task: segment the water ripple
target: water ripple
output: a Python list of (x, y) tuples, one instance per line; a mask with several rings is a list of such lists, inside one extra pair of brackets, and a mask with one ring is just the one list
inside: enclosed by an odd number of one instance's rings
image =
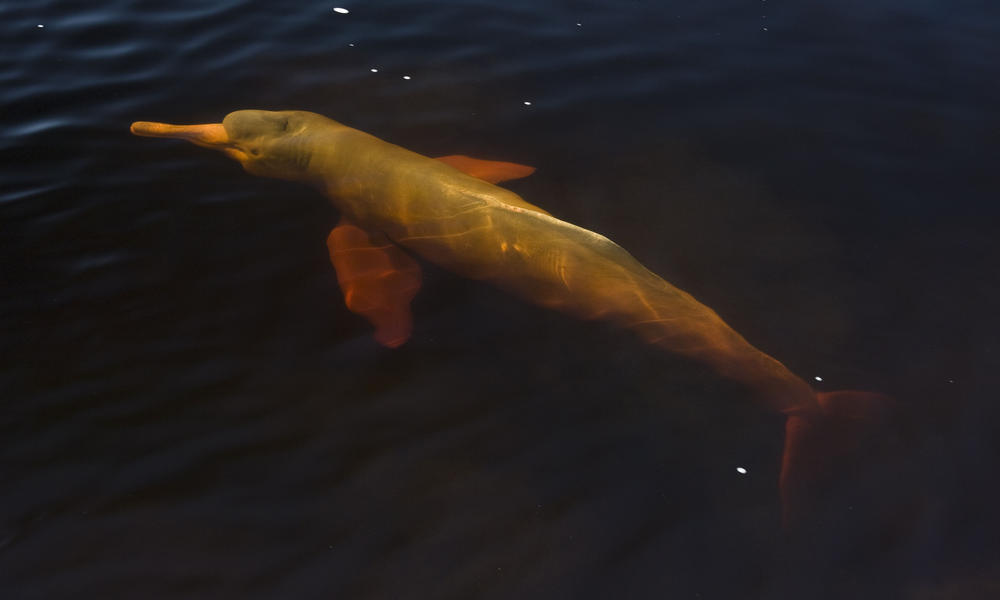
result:
[[(995, 311), (988, 306), (996, 190), (999, 20), (993, 3), (813, 2), (766, 7), (759, 2), (663, 3), (393, 0), (347, 3), (348, 14), (333, 13), (334, 3), (283, 4), (250, 0), (0, 2), (0, 330), (4, 485), (0, 487), (0, 590), (29, 589), (36, 595), (218, 597), (400, 596), (613, 597), (625, 580), (668, 596), (746, 597), (740, 582), (788, 577), (767, 558), (789, 552), (773, 543), (778, 511), (773, 484), (754, 488), (714, 475), (733, 472), (715, 445), (774, 467), (781, 426), (748, 408), (726, 423), (715, 414), (728, 401), (702, 385), (710, 379), (589, 325), (567, 322), (427, 266), (413, 345), (391, 353), (375, 346), (365, 323), (344, 308), (323, 240), (339, 216), (319, 194), (281, 182), (249, 178), (228, 158), (177, 141), (137, 139), (127, 129), (133, 119), (204, 122), (241, 107), (313, 109), (421, 152), (469, 154), (535, 164), (540, 174), (511, 186), (596, 229), (618, 231), (631, 252), (652, 258), (761, 339), (801, 363), (831, 362), (825, 353), (849, 349), (843, 372), (872, 378), (869, 362), (911, 377), (914, 364), (969, 371), (982, 361)], [(889, 578), (911, 555), (945, 557), (940, 549), (889, 546), (878, 549), (898, 563), (872, 571)], [(975, 456), (946, 457), (941, 463), (979, 466)], [(913, 346), (951, 347), (914, 356)], [(829, 564), (856, 564), (856, 557), (835, 556)]]

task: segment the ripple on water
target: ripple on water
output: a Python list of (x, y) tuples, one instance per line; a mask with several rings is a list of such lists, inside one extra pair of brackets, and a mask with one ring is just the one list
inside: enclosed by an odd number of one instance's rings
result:
[[(993, 150), (981, 140), (995, 130), (996, 19), (926, 12), (933, 3), (786, 3), (765, 37), (755, 3), (388, 1), (347, 3), (347, 16), (331, 12), (335, 2), (302, 6), (247, 0), (148, 2), (0, 2), (0, 344), (15, 348), (0, 369), (6, 414), (20, 420), (4, 431), (0, 462), (11, 467), (0, 500), (0, 589), (9, 589), (12, 571), (41, 598), (74, 589), (92, 597), (95, 580), (177, 585), (164, 595), (240, 595), (199, 582), (245, 582), (248, 565), (266, 564), (273, 580), (291, 581), (276, 597), (301, 597), (299, 583), (396, 581), (406, 567), (472, 593), (502, 579), (484, 539), (526, 557), (516, 579), (549, 583), (547, 571), (574, 577), (596, 564), (614, 564), (611, 547), (649, 547), (650, 572), (671, 563), (657, 555), (693, 517), (726, 520), (725, 511), (703, 509), (709, 496), (700, 474), (680, 511), (663, 510), (674, 465), (640, 465), (645, 455), (689, 464), (699, 440), (663, 451), (666, 438), (700, 437), (669, 405), (661, 415), (677, 429), (649, 431), (649, 445), (623, 456), (606, 444), (648, 421), (619, 401), (602, 413), (608, 397), (647, 397), (660, 412), (665, 375), (594, 347), (566, 363), (567, 332), (585, 331), (577, 341), (603, 335), (575, 322), (549, 337), (515, 332), (527, 322), (563, 327), (429, 266), (413, 346), (391, 353), (375, 347), (362, 320), (346, 312), (322, 240), (337, 216), (316, 194), (246, 176), (229, 159), (177, 141), (136, 139), (127, 131), (131, 120), (213, 120), (239, 106), (310, 108), (417, 150), (482, 151), (541, 167), (524, 185), (544, 204), (633, 220), (638, 235), (619, 239), (629, 248), (642, 235), (686, 277), (740, 314), (740, 299), (768, 305), (749, 318), (800, 311), (808, 302), (784, 310), (778, 293), (797, 272), (819, 272), (816, 293), (850, 301), (826, 251), (778, 252), (799, 244), (794, 215), (764, 228), (765, 194), (745, 194), (729, 175), (687, 155), (661, 149), (688, 133), (734, 161), (751, 161), (762, 181), (782, 185), (789, 213), (833, 227), (865, 224), (897, 190), (936, 168), (953, 187), (936, 205), (932, 192), (914, 193), (899, 213), (920, 204), (950, 211), (972, 182), (987, 190), (990, 170), (966, 169), (943, 150), (923, 156), (878, 146), (967, 147), (970, 164), (987, 165)], [(855, 237), (836, 238), (875, 274), (883, 248), (853, 244)], [(742, 240), (776, 270), (734, 269)], [(979, 277), (957, 278), (932, 295), (975, 296)], [(705, 581), (751, 554), (679, 563), (705, 567)], [(887, 299), (860, 293), (857, 330)], [(650, 502), (594, 503), (628, 488)], [(845, 211), (826, 189), (850, 189), (857, 210)], [(710, 282), (736, 273), (753, 293)], [(754, 436), (704, 416), (740, 442)], [(615, 575), (644, 569), (622, 555)], [(634, 545), (608, 542), (635, 525)], [(899, 170), (873, 188), (872, 173)]]

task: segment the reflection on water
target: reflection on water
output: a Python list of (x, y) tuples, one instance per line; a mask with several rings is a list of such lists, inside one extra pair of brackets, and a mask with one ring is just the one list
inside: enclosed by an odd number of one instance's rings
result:
[[(145, 596), (605, 597), (973, 596), (996, 585), (994, 423), (996, 320), (995, 200), (997, 16), (993, 5), (883, 2), (784, 6), (717, 2), (692, 6), (457, 2), (431, 5), (402, 1), (290, 9), (246, 1), (152, 5), (121, 1), (95, 8), (58, 3), (0, 4), (0, 122), (3, 389), (0, 589), (11, 598), (140, 593)], [(534, 165), (539, 172), (509, 187), (557, 216), (617, 240), (644, 264), (715, 309), (742, 334), (823, 391), (855, 387), (889, 392), (904, 405), (892, 446), (837, 482), (809, 528), (782, 535), (776, 486), (784, 420), (748, 404), (745, 392), (697, 366), (649, 351), (626, 334), (564, 318), (425, 264), (411, 341), (394, 352), (376, 347), (363, 321), (345, 309), (323, 243), (339, 214), (311, 190), (249, 177), (223, 158), (130, 137), (131, 121), (213, 122), (234, 108), (312, 109), (430, 156), (464, 154)]]

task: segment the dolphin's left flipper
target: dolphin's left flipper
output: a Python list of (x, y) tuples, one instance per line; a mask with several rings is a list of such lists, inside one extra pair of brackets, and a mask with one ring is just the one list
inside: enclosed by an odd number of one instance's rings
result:
[(391, 242), (384, 234), (365, 231), (343, 217), (339, 224), (330, 232), (327, 241), (331, 261), (334, 266), (348, 309), (365, 317), (375, 328), (374, 338), (381, 344), (391, 348), (399, 347), (409, 339), (412, 329), (410, 302), (420, 288), (422, 276), (419, 264), (403, 250)]

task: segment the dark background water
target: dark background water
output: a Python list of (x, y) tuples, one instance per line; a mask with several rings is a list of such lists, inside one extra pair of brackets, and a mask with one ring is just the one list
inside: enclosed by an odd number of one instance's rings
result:
[[(0, 598), (109, 597), (270, 598), (743, 598), (828, 597), (987, 598), (1000, 587), (997, 502), (998, 253), (1000, 4), (985, 1), (707, 2), (357, 2), (288, 4), (231, 0), (227, 2), (0, 2), (0, 349)], [(311, 109), (427, 155), (460, 153), (532, 164), (539, 172), (510, 187), (553, 214), (612, 237), (657, 273), (709, 304), (746, 337), (821, 389), (862, 388), (892, 393), (905, 407), (895, 427), (896, 453), (845, 474), (806, 533), (781, 533), (776, 488), (783, 422), (704, 369), (644, 347), (628, 334), (555, 315), (427, 265), (412, 341), (395, 352), (376, 347), (364, 322), (344, 309), (323, 241), (338, 215), (319, 194), (287, 183), (250, 178), (227, 158), (189, 145), (129, 136), (130, 121), (210, 122), (237, 108)]]

